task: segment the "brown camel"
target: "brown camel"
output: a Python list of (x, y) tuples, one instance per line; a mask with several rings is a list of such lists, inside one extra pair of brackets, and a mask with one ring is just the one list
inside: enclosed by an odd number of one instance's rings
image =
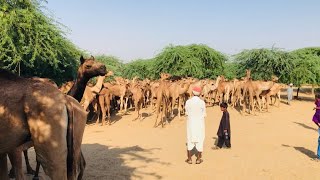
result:
[[(90, 78), (100, 75), (105, 75), (106, 73), (106, 67), (102, 63), (95, 61), (94, 57), (92, 56), (88, 59), (84, 59), (82, 55), (80, 58), (80, 65), (78, 69), (77, 76), (76, 80), (72, 87), (68, 93), (68, 95), (69, 95), (75, 98), (80, 102), (83, 96), (83, 94), (85, 90), (86, 85)], [(27, 152), (27, 150), (24, 151), (25, 159), (28, 159)], [(27, 165), (27, 168), (33, 172), (33, 171), (30, 166), (30, 164), (28, 167), (28, 161), (26, 161)], [(39, 169), (39, 163), (37, 163), (37, 169), (38, 171)], [(36, 175), (35, 178), (37, 178), (38, 172), (37, 170)], [(81, 156), (83, 156), (82, 153)]]
[(79, 102), (80, 102), (82, 98), (88, 81), (93, 77), (100, 76), (104, 76), (107, 72), (105, 65), (95, 60), (93, 56), (90, 56), (92, 57), (88, 59), (84, 59), (81, 55), (80, 61), (81, 63), (78, 69), (77, 76), (77, 77), (74, 84), (68, 93), (68, 95), (72, 96), (73, 97)]
[[(22, 78), (3, 70), (0, 70), (0, 79), (1, 83), (6, 85), (0, 87), (0, 91), (3, 96), (0, 100), (0, 143), (0, 179), (3, 180), (9, 179), (7, 173), (6, 154), (10, 153), (15, 161), (12, 163), (15, 165), (16, 179), (24, 179), (21, 167), (21, 150), (17, 150), (19, 146), (23, 145), (32, 139), (37, 156), (37, 160), (41, 163), (47, 175), (52, 179), (60, 179), (64, 180), (69, 179), (78, 179), (79, 171), (79, 162), (85, 162), (81, 160), (80, 149), (87, 113), (82, 108), (78, 102), (64, 95), (56, 88), (38, 80)], [(72, 123), (75, 118), (77, 123)]]

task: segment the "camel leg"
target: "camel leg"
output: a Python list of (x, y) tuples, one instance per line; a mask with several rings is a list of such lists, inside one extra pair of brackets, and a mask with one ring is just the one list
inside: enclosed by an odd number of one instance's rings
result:
[(157, 98), (156, 103), (156, 118), (155, 122), (154, 127), (157, 127), (157, 122), (160, 111), (161, 105), (161, 101), (162, 99), (161, 98)]
[(281, 98), (280, 93), (280, 91), (279, 91), (276, 96), (277, 98), (278, 96), (278, 107), (280, 107)]
[(269, 103), (272, 101), (270, 95), (267, 95), (266, 100), (266, 111), (269, 112)]
[(182, 101), (181, 97), (178, 97), (178, 118), (180, 121), (181, 117), (181, 99)]
[(0, 154), (0, 179), (3, 180), (9, 180), (9, 177), (7, 173), (8, 172), (7, 161), (7, 154)]
[(171, 107), (170, 112), (171, 118), (175, 117), (174, 116), (173, 112), (175, 105), (176, 98), (174, 97), (172, 97), (171, 102), (171, 106), (168, 107)]
[(39, 180), (39, 176), (40, 164), (38, 160), (37, 159), (36, 169), (33, 179), (34, 180)]
[(139, 112), (138, 101), (136, 98), (134, 101), (135, 111), (136, 115), (137, 113), (137, 118), (136, 119), (140, 118), (139, 117)]
[(23, 151), (26, 165), (27, 170), (27, 174), (32, 174), (33, 176), (35, 172), (32, 168), (29, 162), (28, 154), (28, 150), (25, 150)]
[(108, 124), (110, 125), (111, 124), (110, 119), (111, 118), (110, 114), (111, 108), (110, 110), (111, 105), (110, 107), (111, 102), (110, 101), (110, 97), (106, 96), (105, 95), (104, 101), (106, 106), (103, 110), (102, 112), (105, 112), (105, 115), (107, 111), (108, 112), (107, 121)]
[(124, 99), (123, 98), (125, 97), (120, 97), (120, 113), (121, 111), (122, 113), (123, 107), (124, 101), (123, 103)]
[(18, 180), (25, 180), (24, 175), (22, 171), (22, 153), (20, 149), (18, 148), (16, 149), (10, 153), (8, 153), (9, 158), (12, 164), (13, 170), (14, 168), (15, 179)]
[[(99, 96), (99, 103), (102, 116), (101, 118), (102, 126), (106, 125), (105, 124), (105, 117), (106, 115), (105, 108), (104, 104), (105, 106), (104, 98), (105, 100), (104, 96)], [(99, 122), (99, 116), (96, 122), (96, 126)]]

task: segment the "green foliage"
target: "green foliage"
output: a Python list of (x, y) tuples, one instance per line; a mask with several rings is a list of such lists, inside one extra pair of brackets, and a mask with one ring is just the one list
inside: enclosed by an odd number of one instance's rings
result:
[(126, 64), (123, 71), (123, 75), (125, 78), (132, 79), (133, 77), (137, 77), (141, 79), (149, 78), (150, 79), (155, 79), (155, 77), (156, 77), (154, 72), (155, 60), (151, 59), (149, 60), (137, 60), (130, 62)]
[(171, 45), (165, 48), (161, 53), (156, 56), (155, 60), (155, 69), (154, 71), (157, 77), (160, 73), (165, 72), (178, 76), (190, 76), (198, 78), (212, 78), (222, 74), (223, 72), (224, 62), (226, 61), (226, 57), (221, 53), (205, 45), (199, 45), (194, 44), (186, 46), (175, 46)]
[(264, 48), (260, 49), (245, 50), (235, 56), (235, 60), (239, 63), (239, 76), (243, 77), (246, 69), (251, 69), (251, 77), (256, 80), (270, 80), (273, 75), (277, 76), (280, 82), (288, 83), (290, 79), (290, 74), (294, 67), (294, 61), (295, 57), (289, 53), (275, 48), (269, 49)]
[(292, 71), (290, 78), (290, 79), (295, 85), (299, 86), (303, 84), (320, 84), (320, 48), (319, 48), (313, 47), (315, 48), (304, 48), (293, 51), (291, 53), (295, 58), (294, 60), (295, 66)]
[(122, 76), (122, 71), (124, 67), (124, 65), (122, 61), (118, 58), (113, 56), (99, 55), (94, 57), (96, 58), (95, 59), (101, 62), (106, 65), (107, 70), (110, 71), (110, 70), (113, 71), (115, 77), (116, 76)]
[(223, 74), (225, 77), (225, 78), (230, 80), (236, 78), (238, 78), (237, 74), (239, 74), (239, 64), (233, 61), (227, 61), (224, 66), (224, 70)]
[(77, 61), (75, 61), (79, 56), (81, 52), (68, 40), (66, 39), (62, 30), (62, 26), (43, 12), (41, 9), (41, 2), (36, 0), (20, 1), (22, 0), (0, 0), (0, 50), (0, 65), (1, 67), (18, 73), (24, 76), (33, 76), (48, 77), (60, 82), (70, 79), (72, 79), (76, 71)]

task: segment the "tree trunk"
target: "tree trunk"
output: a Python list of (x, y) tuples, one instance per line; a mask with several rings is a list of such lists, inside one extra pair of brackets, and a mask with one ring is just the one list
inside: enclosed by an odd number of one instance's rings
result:
[(300, 90), (300, 86), (299, 88), (298, 86), (296, 99), (298, 99), (298, 95)]
[(314, 84), (312, 84), (311, 94), (314, 95)]

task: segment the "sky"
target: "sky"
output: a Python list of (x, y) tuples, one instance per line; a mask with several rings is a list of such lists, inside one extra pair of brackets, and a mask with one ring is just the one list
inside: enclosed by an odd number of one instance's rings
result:
[(67, 27), (67, 37), (80, 48), (94, 55), (103, 54), (115, 56), (126, 62), (137, 59), (146, 59), (151, 58), (161, 52), (163, 48), (169, 45), (205, 44), (225, 54), (230, 55), (238, 53), (245, 49), (278, 47), (288, 51), (305, 47), (320, 46), (320, 0), (314, 0), (49, 0), (45, 5), (50, 13), (61, 23)]

